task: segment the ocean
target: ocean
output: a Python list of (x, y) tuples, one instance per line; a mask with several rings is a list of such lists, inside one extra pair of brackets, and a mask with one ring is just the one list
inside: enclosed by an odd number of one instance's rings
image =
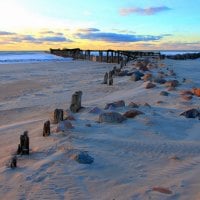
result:
[[(0, 64), (19, 63), (31, 63), (42, 62), (61, 61), (65, 62), (70, 61), (73, 59), (71, 58), (65, 58), (57, 56), (47, 53), (43, 51), (0, 51)], [(172, 55), (190, 53), (196, 53), (200, 52), (200, 51), (183, 51), (185, 50), (179, 51), (175, 50), (171, 50), (169, 51), (160, 51), (161, 54), (168, 55)]]
[(0, 51), (0, 64), (20, 63), (31, 63), (42, 62), (59, 61), (63, 61), (63, 62), (67, 61), (71, 61), (73, 59), (71, 58), (64, 58), (47, 53), (46, 53), (43, 51)]

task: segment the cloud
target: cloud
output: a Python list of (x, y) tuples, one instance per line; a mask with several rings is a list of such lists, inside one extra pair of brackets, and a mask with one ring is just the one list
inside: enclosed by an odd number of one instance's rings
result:
[(83, 29), (78, 29), (77, 32), (87, 33), (90, 32), (99, 32), (100, 30), (96, 28), (81, 28)]
[(47, 42), (53, 42), (51, 43), (62, 42), (71, 42), (73, 41), (67, 38), (62, 35), (54, 36), (37, 37), (36, 37), (32, 35), (22, 35), (18, 34), (13, 37), (12, 36), (8, 38), (7, 37), (7, 42), (17, 43), (24, 42), (39, 44)]
[(72, 42), (72, 41), (63, 36), (46, 36), (48, 37), (44, 37), (38, 38), (39, 41), (46, 42)]
[(90, 40), (103, 41), (114, 43), (123, 42), (131, 42), (148, 41), (154, 41), (162, 39), (165, 36), (159, 35), (160, 36), (145, 35), (141, 35), (127, 34), (104, 32), (92, 32), (88, 33), (77, 33), (76, 36), (81, 39), (86, 39)]
[(153, 7), (143, 8), (135, 7), (125, 8), (121, 8), (119, 12), (121, 16), (126, 16), (131, 14), (146, 15), (152, 15), (156, 14), (160, 12), (167, 11), (171, 10), (172, 9), (166, 6), (160, 6), (158, 7)]
[(4, 31), (0, 31), (0, 35), (3, 36), (11, 35), (15, 35), (15, 33), (11, 32)]
[(60, 32), (48, 31), (41, 31), (40, 34), (45, 35), (52, 35), (59, 36), (63, 36), (64, 34)]

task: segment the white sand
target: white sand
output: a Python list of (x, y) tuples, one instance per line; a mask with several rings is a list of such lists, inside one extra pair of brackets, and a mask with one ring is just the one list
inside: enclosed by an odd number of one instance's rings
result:
[[(159, 95), (160, 91), (166, 90), (165, 86), (157, 84), (156, 88), (147, 90), (143, 81), (133, 82), (128, 79), (131, 77), (114, 77), (114, 86), (107, 86), (101, 84), (105, 72), (113, 68), (114, 64), (96, 63), (85, 61), (27, 64), (14, 64), (0, 65), (0, 199), (19, 199), (23, 200), (32, 199), (67, 199), (124, 200), (128, 199), (139, 200), (151, 199), (156, 200), (174, 199), (195, 200), (200, 199), (200, 132), (199, 119), (187, 119), (178, 115), (184, 110), (199, 107), (199, 98), (195, 97), (189, 102), (184, 100), (180, 97), (179, 90), (190, 89), (194, 86), (200, 87), (200, 60), (188, 61), (178, 61), (166, 60), (163, 70), (167, 67), (174, 69), (177, 74), (177, 79), (181, 82), (184, 76), (187, 80), (167, 97)], [(77, 90), (83, 90), (82, 104), (87, 108), (80, 113), (74, 115), (77, 121), (71, 121), (75, 128), (64, 133), (53, 133), (47, 138), (42, 138), (42, 129), (44, 121), (49, 119), (51, 112), (56, 108), (69, 109), (71, 96)], [(121, 124), (97, 124), (98, 115), (88, 113), (89, 110), (96, 106), (103, 109), (106, 104), (116, 100), (124, 100), (127, 104), (132, 101), (139, 103), (149, 103), (152, 107), (141, 106), (137, 109), (145, 113), (133, 119), (129, 119)], [(19, 156), (18, 161), (18, 168), (13, 170), (7, 167), (12, 154), (16, 151), (20, 136), (25, 130), (29, 131), (31, 152), (29, 156)], [(84, 165), (70, 159), (68, 154), (72, 150), (86, 150), (94, 159), (94, 163), (90, 165)], [(158, 186), (172, 190), (172, 194), (162, 194), (151, 189)], [(131, 108), (117, 108), (116, 111), (122, 113)], [(180, 160), (171, 158), (176, 155)], [(89, 123), (91, 127), (84, 126)], [(164, 103), (156, 103), (161, 100)]]

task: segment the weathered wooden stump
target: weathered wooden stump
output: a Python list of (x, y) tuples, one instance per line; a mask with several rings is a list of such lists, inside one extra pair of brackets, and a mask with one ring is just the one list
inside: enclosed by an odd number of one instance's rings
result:
[(106, 72), (104, 76), (104, 79), (103, 84), (107, 84), (108, 82), (108, 73)]
[(20, 136), (20, 144), (18, 146), (17, 154), (27, 155), (26, 154), (28, 155), (29, 153), (29, 142), (28, 131), (25, 131), (23, 135)]
[(76, 91), (72, 96), (71, 104), (70, 109), (71, 111), (75, 113), (76, 112), (78, 112), (81, 108), (81, 103), (82, 91)]
[(113, 85), (113, 79), (114, 78), (110, 77), (108, 83), (108, 85)]
[(61, 109), (56, 109), (54, 110), (53, 123), (55, 123), (56, 124), (60, 122), (61, 121), (63, 121), (63, 110)]
[(108, 76), (109, 79), (112, 78), (113, 74), (114, 74), (113, 71), (109, 71)]
[(15, 155), (11, 160), (10, 166), (12, 169), (17, 167), (17, 157)]
[(43, 136), (45, 137), (50, 135), (50, 121), (49, 120), (45, 122), (43, 128)]

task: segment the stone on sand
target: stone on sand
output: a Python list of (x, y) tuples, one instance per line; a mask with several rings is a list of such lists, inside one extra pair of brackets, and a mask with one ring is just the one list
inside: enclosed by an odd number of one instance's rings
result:
[(180, 114), (181, 116), (185, 116), (187, 118), (195, 118), (200, 116), (200, 112), (196, 109), (190, 109)]
[(81, 151), (76, 153), (72, 155), (71, 154), (71, 158), (81, 164), (92, 164), (94, 162), (94, 158), (90, 156), (87, 152), (83, 151)]
[(156, 87), (156, 85), (150, 82), (148, 82), (145, 87), (146, 89), (150, 89)]
[(123, 100), (119, 100), (121, 101), (118, 101), (106, 104), (105, 109), (113, 108), (124, 107), (125, 106), (125, 102)]
[(105, 122), (110, 123), (122, 123), (125, 119), (126, 121), (126, 117), (125, 117), (119, 113), (115, 112), (105, 112), (107, 113), (103, 113), (99, 115), (99, 122), (101, 123)]
[(144, 114), (144, 113), (138, 110), (130, 110), (126, 112), (122, 115), (125, 117), (128, 118), (135, 118), (137, 115)]

